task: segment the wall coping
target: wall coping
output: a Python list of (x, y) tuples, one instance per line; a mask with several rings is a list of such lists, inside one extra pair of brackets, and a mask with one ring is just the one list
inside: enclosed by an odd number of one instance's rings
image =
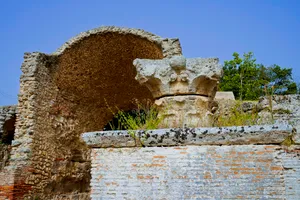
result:
[(275, 124), (271, 125), (240, 126), (226, 127), (195, 128), (176, 128), (164, 129), (146, 130), (106, 131), (100, 131), (83, 133), (82, 138), (87, 145), (92, 148), (102, 148), (115, 147), (113, 148), (142, 146), (146, 147), (169, 146), (201, 145), (238, 145), (261, 144), (280, 144), (289, 137), (295, 137), (296, 134), (292, 126), (285, 124)]

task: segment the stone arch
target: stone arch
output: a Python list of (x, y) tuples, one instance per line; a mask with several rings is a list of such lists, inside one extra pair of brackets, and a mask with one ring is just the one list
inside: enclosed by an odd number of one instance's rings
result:
[(72, 193), (84, 194), (89, 191), (90, 173), (89, 150), (80, 139), (80, 135), (84, 132), (101, 130), (108, 121), (112, 119), (113, 114), (107, 107), (129, 110), (134, 107), (132, 100), (137, 99), (141, 101), (152, 98), (151, 94), (146, 87), (142, 86), (134, 79), (136, 72), (132, 61), (137, 58), (152, 59), (159, 59), (181, 54), (181, 47), (178, 39), (163, 38), (139, 29), (135, 29), (112, 27), (101, 27), (80, 34), (66, 43), (55, 52), (49, 55), (37, 52), (31, 53), (25, 53), (24, 60), (21, 68), (23, 73), (20, 80), (21, 85), (19, 97), (18, 114), (15, 140), (13, 143), (18, 145), (13, 149), (12, 160), (17, 160), (16, 155), (23, 157), (28, 166), (21, 169), (19, 173), (24, 177), (26, 187), (31, 189), (23, 195), (38, 196), (42, 199), (53, 199), (55, 195), (59, 196)]
[(64, 100), (69, 101), (82, 106), (76, 108), (76, 112), (80, 113), (82, 118), (80, 124), (85, 124), (86, 131), (92, 131), (101, 129), (114, 115), (107, 109), (107, 105), (113, 109), (117, 106), (119, 109), (130, 110), (134, 106), (132, 102), (135, 98), (140, 101), (147, 99), (152, 99), (152, 95), (146, 87), (141, 85), (135, 80), (136, 70), (132, 63), (135, 58), (160, 59), (173, 55), (181, 54), (181, 48), (178, 39), (165, 39), (153, 34), (139, 29), (135, 29), (112, 27), (102, 27), (86, 32), (82, 33), (73, 38), (56, 51), (52, 55), (57, 57), (56, 62), (56, 71), (53, 77), (59, 93)]

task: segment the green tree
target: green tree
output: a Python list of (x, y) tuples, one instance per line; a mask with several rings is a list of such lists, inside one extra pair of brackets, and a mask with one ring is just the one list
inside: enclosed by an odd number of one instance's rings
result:
[(298, 90), (297, 84), (294, 82), (293, 82), (287, 86), (287, 91), (286, 89), (285, 94), (297, 94)]
[(225, 91), (233, 91), (236, 98), (243, 99), (257, 99), (259, 95), (259, 91), (258, 91), (260, 84), (257, 80), (257, 76), (259, 73), (259, 69), (253, 54), (252, 52), (246, 53), (243, 56), (243, 58), (240, 58), (239, 54), (235, 52), (233, 55), (233, 59), (229, 61), (225, 61), (223, 68), (224, 74), (223, 78), (220, 83), (220, 90)]
[(277, 94), (296, 94), (297, 92), (297, 86), (292, 77), (292, 69), (290, 68), (282, 68), (279, 66), (275, 64), (274, 65), (269, 67), (269, 71), (270, 85), (273, 85), (274, 87), (274, 93)]
[(297, 84), (293, 81), (291, 68), (282, 68), (278, 65), (274, 65), (267, 67), (262, 64), (257, 64), (253, 52), (244, 53), (243, 58), (241, 58), (239, 54), (235, 52), (233, 55), (233, 60), (225, 61), (223, 67), (224, 75), (220, 83), (219, 89), (222, 91), (233, 91), (235, 97), (241, 100), (256, 100), (264, 94), (264, 88), (274, 88), (274, 94), (293, 94), (297, 93)]
[(225, 60), (223, 69), (224, 75), (221, 81), (219, 86), (220, 90), (225, 91), (233, 91), (236, 97), (239, 96), (240, 92), (240, 81), (239, 66), (242, 61), (241, 57), (240, 59), (238, 53), (234, 53), (233, 56), (234, 57), (233, 59), (229, 61), (226, 61)]

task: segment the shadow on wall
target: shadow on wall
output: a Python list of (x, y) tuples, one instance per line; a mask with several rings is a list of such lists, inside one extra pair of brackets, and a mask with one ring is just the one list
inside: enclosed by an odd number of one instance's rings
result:
[(3, 132), (0, 136), (0, 173), (4, 168), (4, 167), (8, 165), (10, 156), (11, 145), (13, 138), (14, 140), (15, 128), (16, 116), (14, 115), (9, 119), (5, 121), (2, 127)]
[(3, 126), (3, 135), (2, 133), (1, 139), (2, 143), (7, 145), (11, 145), (13, 138), (14, 140), (15, 127), (16, 117), (15, 114), (12, 118), (6, 121), (5, 122)]

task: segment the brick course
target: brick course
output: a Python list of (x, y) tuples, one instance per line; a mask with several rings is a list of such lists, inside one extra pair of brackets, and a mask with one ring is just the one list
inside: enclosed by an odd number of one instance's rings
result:
[(277, 145), (238, 145), (234, 146), (206, 146), (162, 147), (132, 148), (96, 148), (92, 150), (92, 179), (91, 184), (92, 190), (91, 195), (92, 199), (209, 199), (300, 199), (299, 185), (300, 179), (300, 165), (299, 146), (295, 146), (289, 150)]

